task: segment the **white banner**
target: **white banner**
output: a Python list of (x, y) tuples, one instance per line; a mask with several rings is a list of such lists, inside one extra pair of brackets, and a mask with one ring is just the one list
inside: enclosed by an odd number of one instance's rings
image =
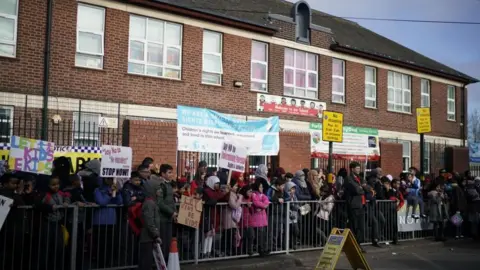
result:
[(102, 157), (101, 162), (101, 177), (110, 177), (117, 178), (115, 177), (124, 178), (129, 178), (131, 174), (132, 160), (132, 149), (129, 147), (116, 146), (108, 145), (103, 145), (101, 148)]
[(209, 152), (220, 154), (224, 141), (234, 141), (243, 146), (246, 150), (248, 155), (277, 155), (279, 150), (279, 117), (272, 117), (264, 119), (248, 121), (236, 119), (209, 109), (181, 106), (177, 106), (177, 125), (178, 151)]
[(13, 204), (13, 200), (11, 199), (0, 195), (0, 230), (1, 230), (11, 208), (10, 205)]

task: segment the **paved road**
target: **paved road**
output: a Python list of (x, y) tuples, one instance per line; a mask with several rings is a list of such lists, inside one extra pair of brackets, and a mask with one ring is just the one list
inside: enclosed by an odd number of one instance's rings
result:
[[(480, 243), (475, 243), (469, 240), (456, 241), (452, 240), (444, 244), (429, 241), (407, 242), (403, 242), (401, 246), (388, 246), (381, 249), (366, 246), (367, 252), (365, 256), (372, 270), (475, 270), (480, 269)], [(313, 252), (303, 252), (293, 253), (289, 255), (280, 255), (263, 258), (256, 257), (247, 259), (218, 262), (202, 263), (198, 265), (186, 265), (182, 266), (182, 270), (198, 269), (213, 270), (232, 270), (249, 269), (276, 270), (280, 269), (297, 270), (313, 270), (322, 251), (315, 251)], [(346, 257), (342, 256), (337, 264), (337, 270), (352, 270)]]
[[(375, 270), (418, 270), (422, 269), (437, 270), (470, 270), (480, 269), (480, 244), (462, 241), (458, 242), (453, 240), (442, 245), (423, 245), (418, 247), (412, 246), (400, 248), (387, 248), (381, 251), (373, 251), (365, 255), (371, 268)], [(337, 265), (337, 269), (345, 270), (350, 269), (347, 259), (343, 257)], [(314, 269), (310, 266), (306, 266), (302, 269)]]

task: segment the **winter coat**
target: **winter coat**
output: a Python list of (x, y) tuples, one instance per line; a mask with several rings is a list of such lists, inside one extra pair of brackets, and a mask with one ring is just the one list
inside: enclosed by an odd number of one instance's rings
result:
[[(299, 203), (295, 193), (287, 198), (290, 205), (290, 210), (287, 217), (288, 219), (288, 224), (297, 223), (298, 223), (298, 212), (300, 207), (300, 203)], [(285, 190), (289, 190), (293, 187), (296, 187), (297, 190), (298, 188), (294, 182), (287, 182), (285, 186)]]
[(230, 192), (228, 196), (228, 204), (223, 213), (222, 219), (223, 223), (223, 229), (231, 229), (238, 228), (237, 224), (233, 219), (232, 215), (233, 209), (238, 209), (241, 211), (243, 196), (234, 192)]
[[(70, 200), (72, 204), (81, 203), (85, 203), (87, 202), (83, 195), (83, 189), (81, 188), (66, 187), (63, 191), (70, 194), (71, 196)], [(83, 223), (86, 219), (86, 209), (82, 207), (78, 209), (78, 223)], [(69, 222), (73, 222), (73, 217), (69, 217)]]
[(445, 198), (445, 194), (437, 192), (438, 191), (434, 190), (428, 193), (428, 195), (429, 201), (428, 199), (429, 207), (429, 218), (430, 222), (442, 222), (446, 219), (448, 218), (447, 213), (448, 213), (446, 205), (444, 202)]
[(161, 217), (158, 205), (156, 201), (152, 199), (146, 199), (142, 205), (142, 212), (143, 226), (140, 233), (139, 242), (144, 243), (153, 242), (155, 239), (160, 237), (160, 229)]
[(37, 206), (47, 215), (43, 216), (50, 222), (57, 222), (61, 221), (64, 217), (65, 211), (60, 209), (55, 209), (55, 206), (61, 206), (65, 204), (70, 204), (71, 200), (70, 199), (71, 194), (60, 191), (56, 192), (57, 193), (47, 192), (43, 197), (40, 202), (41, 203)]
[[(273, 186), (267, 191), (267, 196), (270, 202), (272, 202), (272, 205), (270, 209), (269, 214), (271, 216), (275, 216), (275, 220), (281, 220), (285, 215), (286, 211), (286, 207), (285, 202), (288, 200), (288, 195), (287, 197), (286, 192), (282, 192), (278, 190), (277, 190), (275, 186)], [(284, 203), (282, 205), (279, 201), (279, 199), (283, 199)]]
[[(222, 193), (221, 191), (217, 191), (210, 188), (209, 186), (204, 189), (204, 196), (203, 198), (205, 202), (204, 204), (203, 219), (203, 229), (205, 233), (214, 230), (219, 231), (220, 227), (220, 213), (221, 211), (220, 206), (216, 206), (218, 202), (223, 202), (227, 200), (226, 194)], [(221, 206), (224, 207), (226, 206)]]
[(331, 195), (326, 198), (322, 200), (321, 198), (319, 201), (319, 208), (317, 213), (316, 216), (321, 219), (327, 221), (329, 220), (329, 217), (334, 207), (335, 201), (335, 199), (333, 195)]
[(463, 190), (456, 184), (452, 184), (451, 196), (449, 208), (450, 212), (450, 215), (452, 215), (459, 211), (463, 213), (467, 211), (467, 201)]
[[(158, 189), (159, 194), (157, 198), (157, 202), (160, 213), (162, 223), (173, 223), (173, 214), (177, 211), (174, 196), (172, 185), (164, 179), (162, 177), (159, 190)], [(153, 179), (149, 181), (154, 181)]]
[(361, 184), (356, 181), (355, 177), (352, 173), (345, 182), (344, 187), (344, 193), (345, 199), (347, 203), (347, 207), (351, 209), (361, 209), (364, 205), (364, 201), (366, 201), (365, 195), (365, 191)]
[(96, 189), (94, 193), (95, 197), (95, 202), (101, 207), (94, 211), (94, 213), (92, 221), (93, 225), (115, 225), (117, 220), (116, 211), (117, 213), (117, 208), (113, 207), (106, 207), (111, 204), (118, 205), (123, 205), (123, 200), (121, 194), (117, 191), (115, 198), (110, 193), (112, 188), (106, 185), (102, 185), (102, 186)]
[(252, 209), (249, 222), (249, 226), (255, 228), (268, 226), (268, 221), (266, 211), (270, 203), (266, 195), (263, 194), (257, 191), (252, 193)]
[[(132, 182), (126, 182), (123, 186), (122, 190), (122, 194), (123, 204), (128, 207), (133, 205), (138, 202), (142, 203), (145, 199), (145, 192), (142, 186), (136, 186), (131, 183)], [(133, 202), (132, 199), (133, 197), (137, 197), (136, 198)]]

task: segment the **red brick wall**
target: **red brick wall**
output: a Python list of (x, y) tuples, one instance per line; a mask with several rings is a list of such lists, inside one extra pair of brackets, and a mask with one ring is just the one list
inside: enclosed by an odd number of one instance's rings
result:
[(469, 150), (468, 148), (458, 147), (449, 147), (447, 148), (446, 149), (446, 169), (449, 171), (462, 173), (469, 169)]
[(133, 151), (133, 166), (136, 167), (142, 162), (145, 157), (150, 157), (154, 159), (155, 163), (159, 164), (166, 163), (172, 165), (175, 173), (176, 169), (176, 151), (177, 147), (176, 124), (174, 123), (145, 121), (135, 120), (133, 121), (129, 121), (128, 127), (129, 133), (129, 145)]
[(398, 177), (403, 170), (402, 155), (402, 146), (401, 144), (382, 142), (380, 144), (381, 161), (380, 166), (385, 174), (390, 174), (394, 177)]
[[(257, 93), (249, 91), (250, 79), (250, 54), (251, 40), (226, 34), (223, 41), (224, 50), (223, 59), (224, 76), (222, 87), (201, 85), (202, 50), (202, 28), (186, 25), (183, 29), (182, 68), (182, 80), (178, 81), (127, 74), (128, 52), (129, 13), (107, 8), (106, 15), (104, 70), (92, 70), (75, 67), (76, 27), (77, 1), (56, 1), (54, 7), (52, 41), (51, 77), (50, 94), (56, 96), (157, 106), (173, 108), (180, 104), (210, 108), (222, 112), (267, 117), (274, 114), (256, 112), (256, 99)], [(412, 114), (387, 112), (387, 70), (377, 69), (378, 109), (364, 109), (364, 65), (352, 62), (346, 62), (346, 105), (331, 104), (331, 57), (319, 56), (319, 96), (321, 101), (327, 102), (327, 109), (343, 112), (345, 116), (345, 124), (414, 133), (416, 124), (414, 109), (420, 105), (420, 78), (412, 78)], [(20, 1), (18, 55), (16, 59), (0, 58), (0, 66), (8, 68), (0, 68), (0, 87), (1, 91), (41, 94), (42, 81), (44, 29), (46, 4), (41, 1)], [(447, 121), (446, 106), (447, 85), (432, 81), (431, 97), (433, 124), (433, 131), (431, 135), (460, 138), (460, 123)], [(284, 47), (270, 44), (269, 81), (269, 94), (283, 95), (283, 77)], [(311, 36), (313, 44), (322, 47), (328, 38), (328, 34), (314, 31)], [(316, 122), (315, 118), (286, 115), (279, 115), (283, 119)], [(461, 106), (461, 91), (457, 87), (457, 119), (460, 120)], [(233, 81), (241, 81), (245, 85), (241, 88), (233, 88)]]
[(280, 167), (282, 167), (288, 172), (294, 173), (298, 170), (305, 168), (310, 168), (311, 164), (310, 153), (310, 134), (308, 133), (280, 132), (280, 148), (279, 157)]

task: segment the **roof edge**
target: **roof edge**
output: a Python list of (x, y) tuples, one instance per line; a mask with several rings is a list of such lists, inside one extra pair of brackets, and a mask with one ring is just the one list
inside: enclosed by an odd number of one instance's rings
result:
[(149, 0), (123, 0), (126, 2), (137, 5), (143, 6), (173, 13), (193, 18), (209, 21), (215, 23), (237, 28), (254, 32), (272, 36), (278, 31), (273, 28), (233, 18), (228, 18), (219, 14), (214, 13), (186, 7), (185, 6), (177, 5), (159, 1)]
[(372, 60), (381, 62), (397, 66), (414, 70), (420, 72), (456, 81), (466, 84), (466, 85), (480, 82), (480, 80), (469, 76), (465, 77), (460, 76), (456, 76), (452, 74), (446, 73), (412, 64), (401, 61), (383, 57), (365, 52), (342, 46), (338, 44), (332, 44), (330, 47), (331, 50), (335, 51), (349, 54)]

